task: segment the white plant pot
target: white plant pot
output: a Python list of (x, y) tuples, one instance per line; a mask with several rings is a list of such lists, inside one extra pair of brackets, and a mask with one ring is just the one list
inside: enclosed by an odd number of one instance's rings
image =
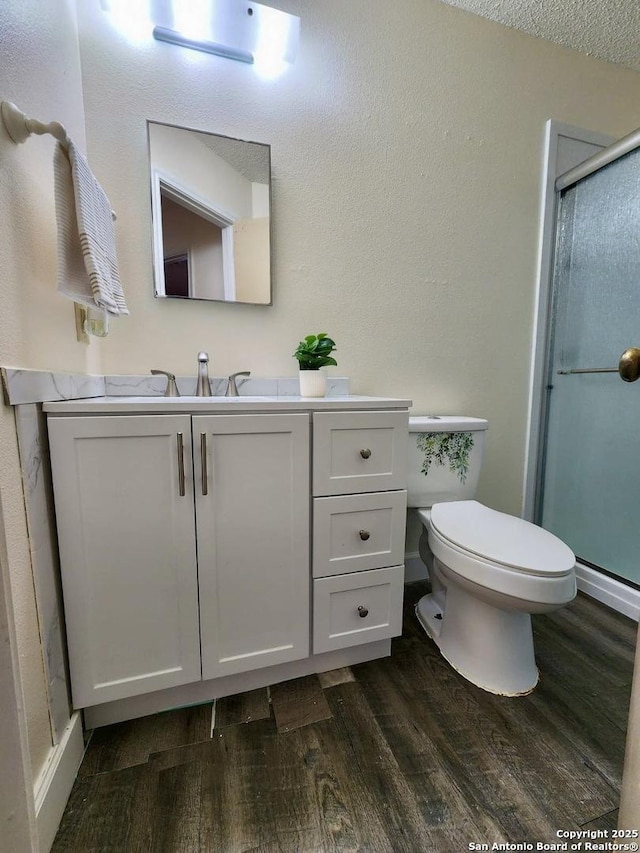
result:
[(304, 397), (324, 397), (326, 394), (326, 374), (320, 370), (299, 370), (300, 388), (300, 395)]

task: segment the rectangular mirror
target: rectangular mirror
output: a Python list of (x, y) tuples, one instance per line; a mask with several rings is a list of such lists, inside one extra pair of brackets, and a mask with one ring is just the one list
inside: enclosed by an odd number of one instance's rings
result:
[(151, 183), (155, 296), (267, 305), (271, 303), (270, 220), (270, 146), (164, 124), (148, 122), (149, 158)]

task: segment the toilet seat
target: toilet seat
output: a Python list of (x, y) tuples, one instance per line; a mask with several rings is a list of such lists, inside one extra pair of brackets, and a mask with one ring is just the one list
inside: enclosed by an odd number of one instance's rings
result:
[(474, 500), (439, 503), (433, 506), (430, 515), (431, 528), (443, 546), (449, 545), (455, 550), (510, 571), (541, 578), (563, 577), (572, 572), (575, 566), (575, 556), (568, 546), (549, 532), (525, 520), (496, 511)]
[[(535, 605), (563, 605), (572, 600), (576, 595), (575, 557), (567, 546), (551, 534), (529, 523), (487, 508), (475, 501), (438, 503), (431, 508), (428, 519), (424, 510), (419, 510), (419, 515), (427, 527), (430, 548), (441, 564), (441, 570), (445, 576), (452, 574), (481, 588), (500, 593), (529, 606), (531, 612), (535, 612)], [(451, 536), (463, 541), (461, 545), (441, 533), (438, 524)], [(491, 556), (482, 555), (479, 551), (488, 552)]]

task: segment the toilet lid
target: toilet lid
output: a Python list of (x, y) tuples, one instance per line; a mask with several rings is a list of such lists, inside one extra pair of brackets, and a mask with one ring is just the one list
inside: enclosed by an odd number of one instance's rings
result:
[(568, 546), (551, 533), (525, 520), (493, 510), (475, 501), (455, 501), (436, 504), (431, 508), (431, 525), (438, 534), (460, 549), (517, 571), (546, 576), (565, 575), (575, 567), (575, 556)]

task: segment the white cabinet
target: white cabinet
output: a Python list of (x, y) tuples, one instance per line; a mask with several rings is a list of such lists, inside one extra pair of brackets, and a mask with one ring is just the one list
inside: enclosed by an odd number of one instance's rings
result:
[(309, 656), (309, 414), (278, 415), (175, 415), (48, 418), (74, 707), (82, 707)]
[(193, 418), (194, 437), (201, 452), (196, 454), (196, 504), (202, 651), (202, 678), (208, 679), (302, 658), (309, 655), (309, 418), (308, 414), (201, 415)]
[[(191, 418), (187, 415), (162, 416), (49, 418), (49, 432), (73, 700), (76, 708), (187, 683), (200, 678), (199, 624), (193, 488), (191, 474)], [(184, 463), (185, 488), (180, 488)]]
[(407, 401), (380, 400), (387, 410), (372, 409), (373, 398), (346, 398), (346, 411), (336, 402), (318, 402), (321, 411), (305, 401), (221, 400), (114, 400), (48, 403), (48, 423), (74, 708), (87, 708), (92, 719), (113, 720), (198, 701), (389, 653), (389, 639), (401, 631), (408, 424)]
[(408, 413), (381, 411), (314, 413), (313, 480), (313, 652), (317, 654), (393, 637), (401, 633), (404, 571), (403, 561), (407, 495), (406, 489)]

